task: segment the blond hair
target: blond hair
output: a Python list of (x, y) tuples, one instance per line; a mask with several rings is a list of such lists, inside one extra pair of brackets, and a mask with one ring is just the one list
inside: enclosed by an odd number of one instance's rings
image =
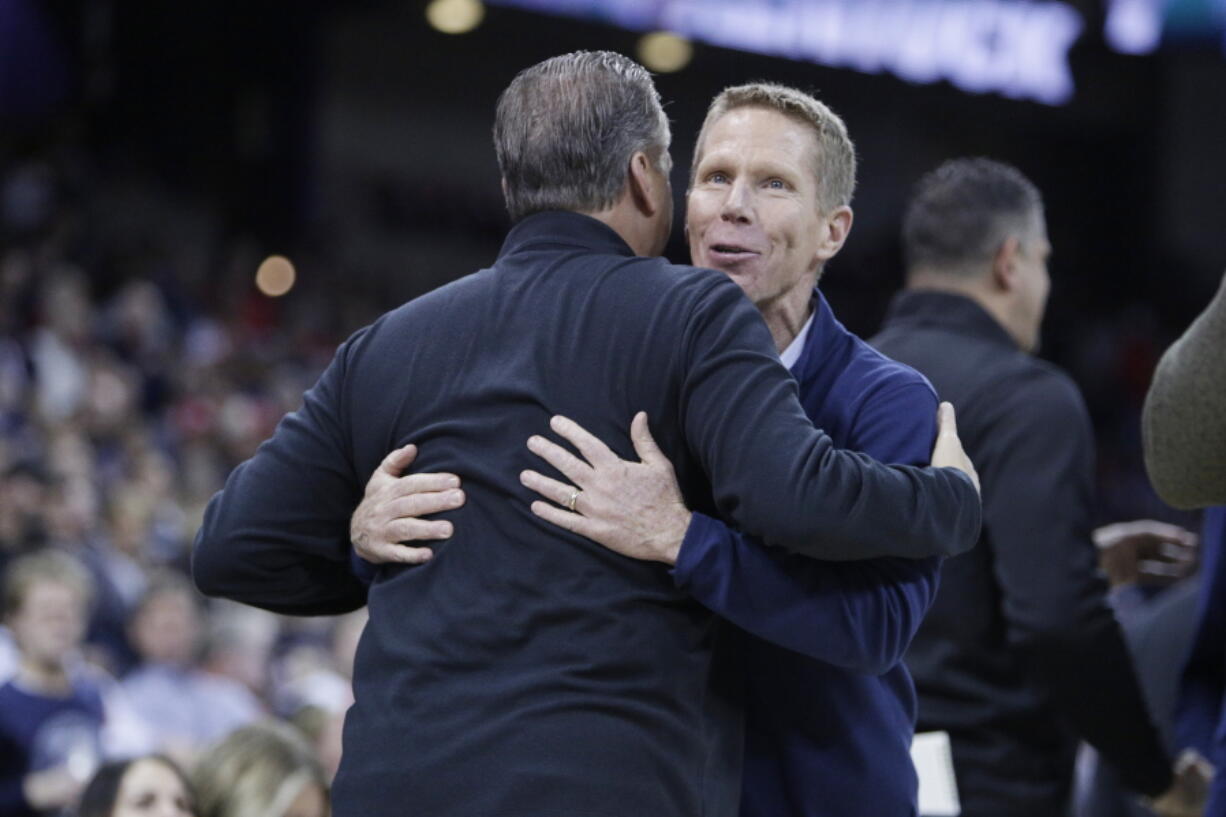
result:
[(850, 204), (856, 183), (856, 164), (855, 149), (843, 120), (826, 105), (810, 95), (793, 88), (773, 83), (757, 82), (726, 88), (712, 100), (697, 140), (691, 170), (691, 187), (709, 128), (720, 118), (734, 109), (745, 107), (758, 107), (774, 110), (812, 128), (816, 139), (815, 164), (813, 170), (817, 180), (819, 204), (825, 212)]
[(280, 817), (306, 785), (316, 784), (326, 796), (328, 787), (325, 775), (310, 745), (295, 728), (276, 721), (266, 721), (237, 729), (202, 757), (192, 776), (196, 791), (200, 817)]

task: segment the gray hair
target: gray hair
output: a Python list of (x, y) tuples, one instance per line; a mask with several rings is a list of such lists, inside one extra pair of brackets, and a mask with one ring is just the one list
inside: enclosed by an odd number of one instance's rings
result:
[(634, 61), (617, 53), (580, 51), (548, 59), (519, 73), (499, 98), (493, 136), (509, 214), (513, 221), (546, 209), (594, 213), (612, 205), (625, 187), (630, 159), (636, 152), (645, 152), (664, 174), (672, 168), (668, 152), (671, 133), (650, 74)]
[(986, 158), (962, 158), (948, 161), (924, 176), (917, 184), (904, 216), (902, 242), (908, 271), (924, 270), (937, 273), (974, 274), (990, 261), (1005, 240), (1011, 236), (1028, 242), (1043, 228), (1043, 200), (1036, 186), (1013, 166)]
[(730, 111), (742, 107), (760, 107), (776, 111), (810, 127), (816, 138), (815, 165), (812, 169), (816, 176), (819, 205), (827, 212), (841, 206), (850, 205), (856, 182), (856, 159), (854, 147), (844, 122), (832, 109), (811, 95), (790, 87), (772, 83), (757, 82), (726, 88), (712, 100), (698, 137), (691, 167), (691, 187), (709, 128), (719, 119)]

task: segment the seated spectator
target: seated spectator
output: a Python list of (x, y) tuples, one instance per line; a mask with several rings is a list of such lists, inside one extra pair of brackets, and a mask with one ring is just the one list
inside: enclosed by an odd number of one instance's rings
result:
[(238, 681), (203, 671), (198, 666), (202, 628), (202, 610), (199, 596), (186, 578), (176, 573), (166, 572), (152, 578), (146, 591), (132, 614), (128, 627), (130, 643), (138, 656), (138, 664), (121, 682), (132, 707), (152, 731), (157, 748), (186, 763), (206, 745), (261, 717), (263, 709), (254, 694)]
[(69, 671), (70, 663), (81, 644), (92, 590), (89, 575), (81, 565), (66, 554), (47, 550), (24, 556), (8, 564), (3, 587), (3, 612), (18, 652), (18, 673), (0, 688), (0, 813), (8, 817), (27, 817), (63, 808), (72, 803), (100, 760), (104, 706), (99, 686), (93, 679)]
[(294, 728), (278, 722), (268, 721), (241, 728), (234, 732), (202, 758), (193, 775), (199, 806), (199, 817), (326, 817), (330, 814), (326, 781), (323, 772), (308, 743)]
[(159, 755), (150, 755), (132, 759), (107, 763), (98, 770), (83, 792), (75, 817), (198, 817), (190, 785), (181, 769), (169, 758)]

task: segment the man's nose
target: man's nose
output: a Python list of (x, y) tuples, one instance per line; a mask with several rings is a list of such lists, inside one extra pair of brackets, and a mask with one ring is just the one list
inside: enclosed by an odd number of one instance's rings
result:
[(751, 192), (746, 184), (738, 180), (730, 185), (721, 207), (721, 218), (725, 221), (747, 223), (752, 221), (752, 203)]

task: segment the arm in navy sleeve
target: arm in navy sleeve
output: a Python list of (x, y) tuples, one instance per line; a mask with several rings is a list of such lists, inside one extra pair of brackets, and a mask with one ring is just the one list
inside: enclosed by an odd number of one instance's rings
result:
[(796, 385), (776, 357), (770, 334), (758, 313), (735, 284), (725, 278), (705, 293), (703, 302), (690, 315), (683, 340), (687, 366), (681, 394), (682, 428), (691, 450), (710, 479), (718, 510), (742, 529), (759, 535), (764, 543), (816, 559), (851, 560), (887, 556), (914, 558), (961, 553), (976, 544), (980, 513), (979, 497), (968, 476), (954, 469), (882, 465), (864, 455), (835, 449), (829, 436), (814, 428), (796, 399)]
[[(822, 562), (763, 547), (759, 542), (709, 517), (695, 514), (673, 570), (676, 583), (708, 608), (757, 637), (849, 671), (881, 675), (901, 660), (937, 591), (940, 560), (935, 557), (919, 560), (887, 558), (850, 562)], [(878, 460), (918, 465), (926, 463), (935, 434), (936, 396), (926, 384), (914, 382), (868, 398), (859, 413), (849, 442)]]
[(211, 499), (195, 542), (191, 570), (198, 588), (207, 595), (224, 597), (280, 613), (315, 615), (334, 614), (357, 609), (366, 603), (366, 585), (353, 574), (348, 522), (360, 498), (362, 484), (354, 470), (342, 398), (348, 355), (362, 333), (343, 344), (315, 386), (304, 395), (303, 407), (283, 418), (273, 437), (261, 445), (253, 457), (233, 470), (222, 490)]

